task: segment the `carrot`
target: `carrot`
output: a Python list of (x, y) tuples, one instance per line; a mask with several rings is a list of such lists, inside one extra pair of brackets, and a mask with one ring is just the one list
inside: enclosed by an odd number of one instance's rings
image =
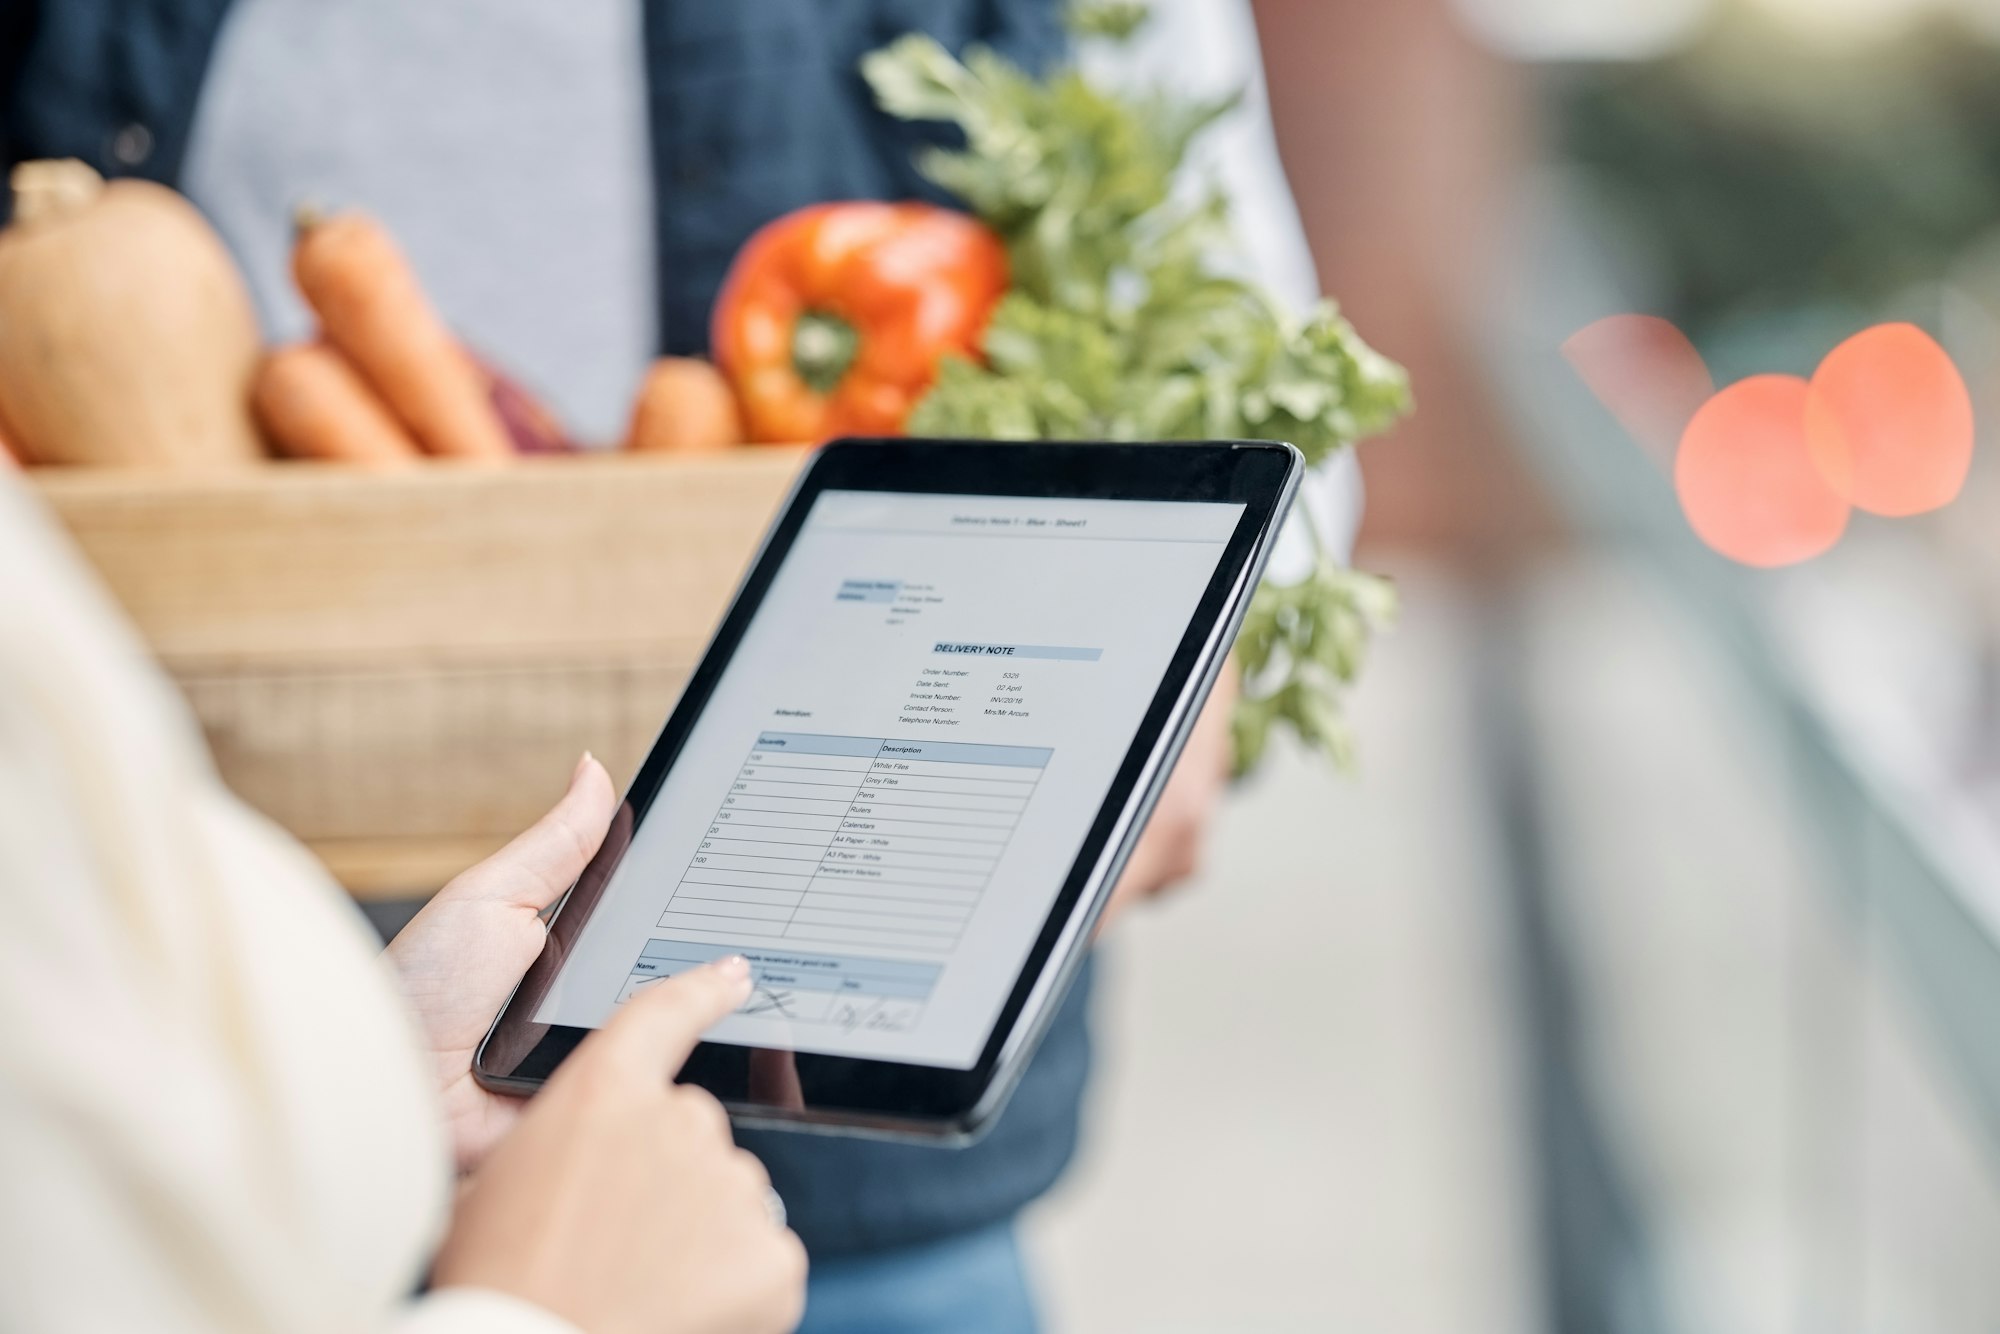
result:
[(680, 452), (711, 452), (742, 443), (746, 437), (740, 409), (731, 386), (719, 370), (705, 361), (693, 358), (667, 357), (656, 360), (643, 379), (627, 435), (626, 448), (637, 451)]
[(377, 466), (406, 466), (422, 457), (415, 440), (341, 353), (325, 343), (296, 343), (270, 350), (260, 361), (252, 386), (252, 406), (259, 424), (279, 453), (295, 457), (345, 461)]
[(413, 270), (390, 234), (374, 219), (354, 211), (321, 218), (302, 212), (293, 257), (294, 282), (316, 313), (328, 341), (351, 361), (427, 453), (499, 461), (513, 456), (510, 439), (479, 374), (424, 293)]

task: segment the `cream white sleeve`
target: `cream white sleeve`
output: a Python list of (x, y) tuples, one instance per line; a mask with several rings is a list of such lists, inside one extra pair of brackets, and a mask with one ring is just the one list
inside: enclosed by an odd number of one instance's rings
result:
[(303, 849), (231, 796), (216, 778), (187, 709), (109, 600), (19, 482), (0, 474), (0, 972), (0, 1329), (50, 1334), (372, 1331), (490, 1329), (548, 1334), (562, 1324), (491, 1295), (410, 1300), (447, 1215), (451, 1171), (429, 1074), (364, 922)]
[(395, 1329), (395, 1334), (581, 1334), (574, 1325), (536, 1306), (507, 1295), (483, 1289), (455, 1288), (435, 1291), (413, 1304)]
[[(202, 1021), (200, 1004), (163, 960), (161, 933), (130, 882), (107, 867), (121, 858), (110, 779), (75, 761), (71, 715), (15, 672), (0, 671), (0, 995), (0, 1300), (0, 1329), (38, 1332), (282, 1330), (322, 1327), (316, 1309), (358, 1314), (325, 1266), (314, 1262), (288, 1200), (290, 1176), (269, 1122), (228, 1059), (228, 1037)], [(158, 853), (142, 830), (134, 830), (126, 849)], [(199, 926), (204, 907), (189, 904), (189, 926)]]

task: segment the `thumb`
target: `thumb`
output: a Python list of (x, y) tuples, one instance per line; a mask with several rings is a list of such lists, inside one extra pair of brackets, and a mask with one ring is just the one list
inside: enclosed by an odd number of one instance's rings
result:
[(504, 901), (540, 911), (562, 894), (581, 874), (602, 843), (618, 802), (610, 777), (600, 762), (586, 751), (573, 771), (567, 791), (542, 818), (496, 853), (463, 873), (451, 887), (454, 891), (474, 897)]
[(752, 989), (750, 965), (742, 956), (729, 956), (647, 986), (632, 996), (597, 1036), (600, 1051), (613, 1060), (645, 1072), (648, 1078), (679, 1071), (704, 1033), (746, 1001)]

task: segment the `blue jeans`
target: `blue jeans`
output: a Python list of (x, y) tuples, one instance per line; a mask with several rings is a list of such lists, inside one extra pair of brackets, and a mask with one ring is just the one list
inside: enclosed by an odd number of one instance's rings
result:
[(809, 1282), (807, 1312), (797, 1334), (1036, 1334), (1039, 1327), (1013, 1225), (1009, 1222), (935, 1244), (885, 1254), (831, 1260), (814, 1264)]

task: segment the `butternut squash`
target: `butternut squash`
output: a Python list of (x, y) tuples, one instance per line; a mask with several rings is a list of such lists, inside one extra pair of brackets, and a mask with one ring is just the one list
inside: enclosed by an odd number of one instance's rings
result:
[(259, 352), (259, 330), (245, 285), (220, 240), (193, 205), (165, 186), (134, 180), (105, 181), (80, 161), (21, 163), (12, 173), (15, 219), (0, 235), (0, 419), (7, 421), (13, 445), (27, 463), (137, 465), (189, 469), (237, 466), (256, 461), (264, 451), (250, 411), (249, 391)]

